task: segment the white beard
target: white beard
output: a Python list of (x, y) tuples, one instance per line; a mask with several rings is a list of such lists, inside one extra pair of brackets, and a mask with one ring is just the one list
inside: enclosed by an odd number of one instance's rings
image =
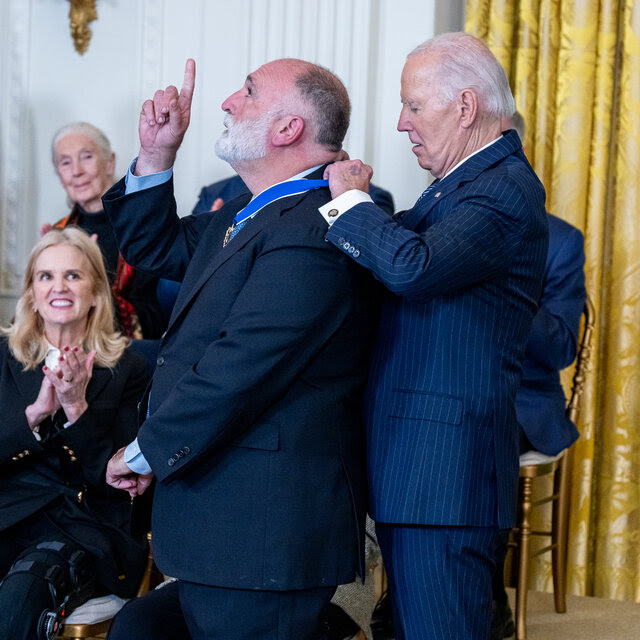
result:
[(224, 123), (227, 128), (216, 141), (215, 148), (216, 155), (221, 159), (231, 164), (263, 158), (267, 155), (267, 132), (274, 119), (275, 110), (271, 109), (254, 120), (243, 121), (238, 123), (234, 122), (230, 114), (225, 115)]

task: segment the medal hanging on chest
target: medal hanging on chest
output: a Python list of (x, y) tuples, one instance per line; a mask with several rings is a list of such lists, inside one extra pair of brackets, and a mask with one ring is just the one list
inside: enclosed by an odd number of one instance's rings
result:
[(231, 234), (236, 224), (232, 224), (227, 230), (223, 241), (223, 247), (225, 247), (229, 241), (231, 236)]
[(269, 204), (281, 198), (306, 192), (310, 190), (328, 186), (328, 181), (322, 180), (297, 179), (279, 183), (267, 189), (254, 198), (244, 209), (237, 213), (231, 226), (227, 230), (223, 242), (224, 248), (234, 236), (235, 232), (239, 231), (246, 221), (257, 214), (260, 210)]

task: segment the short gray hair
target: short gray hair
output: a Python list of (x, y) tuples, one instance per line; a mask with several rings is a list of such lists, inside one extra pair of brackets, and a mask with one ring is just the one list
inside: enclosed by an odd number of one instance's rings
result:
[(340, 79), (326, 68), (314, 64), (308, 63), (305, 69), (296, 78), (295, 83), (296, 87), (306, 104), (310, 109), (310, 118), (315, 128), (315, 142), (332, 151), (338, 151), (342, 148), (342, 144), (348, 128), (350, 119), (350, 103), (347, 91)]
[(56, 146), (61, 139), (69, 135), (76, 134), (80, 134), (85, 135), (94, 141), (106, 160), (110, 158), (113, 153), (110, 142), (104, 132), (90, 123), (80, 121), (67, 124), (58, 129), (54, 135), (52, 140), (51, 147), (52, 160), (54, 167), (57, 171), (57, 163)]
[(477, 93), (483, 111), (498, 118), (511, 117), (516, 110), (515, 103), (505, 71), (488, 47), (482, 40), (470, 34), (462, 32), (452, 32), (436, 36), (421, 44), (408, 54), (408, 58), (430, 52), (441, 54), (438, 67), (439, 80), (443, 101), (450, 102), (463, 90), (469, 88)]

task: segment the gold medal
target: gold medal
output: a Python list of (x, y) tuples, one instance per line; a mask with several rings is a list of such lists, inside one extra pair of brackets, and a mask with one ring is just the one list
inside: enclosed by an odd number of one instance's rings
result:
[(232, 232), (235, 226), (235, 222), (227, 229), (223, 242), (223, 247), (225, 247), (229, 241)]

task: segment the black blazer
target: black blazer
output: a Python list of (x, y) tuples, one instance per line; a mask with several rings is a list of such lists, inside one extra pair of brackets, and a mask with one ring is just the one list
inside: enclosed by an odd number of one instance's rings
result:
[(116, 451), (134, 438), (137, 430), (137, 405), (148, 382), (147, 367), (140, 357), (127, 351), (113, 369), (94, 367), (86, 396), (89, 407), (81, 417), (66, 429), (61, 428), (66, 421), (63, 410), (41, 424), (42, 442), (36, 440), (27, 422), (24, 409), (37, 398), (43, 376), (40, 367), (26, 372), (10, 353), (6, 338), (0, 341), (0, 395), (3, 411), (2, 428), (0, 432), (0, 532), (34, 514), (44, 513), (62, 530), (95, 556), (98, 576), (104, 587), (122, 596), (132, 596), (136, 592), (145, 563), (146, 547), (144, 536), (131, 536), (130, 529), (131, 502), (127, 493), (110, 488), (104, 480), (107, 462)]
[(353, 581), (362, 547), (366, 506), (364, 443), (360, 414), (371, 340), (377, 324), (373, 279), (324, 240), (326, 224), (317, 209), (331, 198), (326, 188), (279, 200), (261, 211), (223, 248), (223, 237), (237, 210), (248, 202), (248, 197), (231, 202), (213, 216), (177, 217), (171, 182), (125, 196), (123, 180), (105, 194), (104, 203), (126, 261), (149, 272), (183, 282), (159, 353), (150, 396), (150, 414), (137, 439), (157, 478), (152, 519), (155, 559), (163, 572), (198, 583), (234, 588), (299, 589)]

